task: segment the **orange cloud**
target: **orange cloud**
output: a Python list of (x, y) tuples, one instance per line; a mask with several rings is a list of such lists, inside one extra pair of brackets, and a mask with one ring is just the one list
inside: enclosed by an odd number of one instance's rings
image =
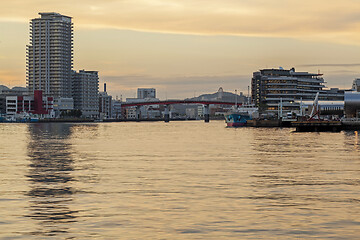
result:
[(230, 35), (253, 36), (282, 37), (327, 41), (355, 44), (359, 44), (360, 40), (360, 5), (357, 0), (319, 0), (315, 1), (309, 0), (296, 1), (280, 0), (273, 1), (263, 0), (145, 0), (76, 0), (51, 1), (37, 0), (32, 1), (22, 0), (14, 0), (10, 1), (3, 1), (0, 5), (0, 20), (7, 21), (22, 21), (37, 17), (37, 12), (44, 11), (54, 11), (73, 16), (77, 27), (90, 28), (113, 28), (157, 32), (214, 35)]

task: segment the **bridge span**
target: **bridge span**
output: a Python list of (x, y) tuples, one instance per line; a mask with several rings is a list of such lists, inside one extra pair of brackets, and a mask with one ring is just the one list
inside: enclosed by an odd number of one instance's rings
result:
[(136, 119), (140, 120), (140, 108), (141, 106), (152, 105), (165, 105), (164, 118), (165, 123), (170, 121), (170, 116), (169, 112), (170, 112), (169, 106), (171, 105), (180, 104), (200, 104), (204, 105), (204, 114), (205, 122), (209, 122), (209, 107), (211, 104), (216, 105), (224, 105), (241, 106), (242, 104), (243, 103), (227, 102), (222, 101), (202, 100), (163, 100), (159, 101), (147, 101), (139, 102), (123, 103), (121, 104), (121, 108), (132, 107), (136, 106)]

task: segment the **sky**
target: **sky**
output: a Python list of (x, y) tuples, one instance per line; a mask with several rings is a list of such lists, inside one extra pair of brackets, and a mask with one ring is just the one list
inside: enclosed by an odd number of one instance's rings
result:
[(74, 25), (74, 69), (98, 70), (100, 79), (100, 91), (105, 81), (109, 93), (116, 97), (135, 97), (137, 87), (153, 87), (157, 89), (157, 95), (160, 99), (173, 98), (186, 98), (217, 91), (219, 87), (231, 92), (238, 90), (246, 94), (253, 72), (266, 68), (276, 68), (281, 67), (288, 69), (295, 67), (297, 71), (322, 72), (328, 87), (350, 88), (354, 78), (360, 77), (360, 0), (272, 0), (88, 0), (64, 0), (60, 1), (40, 0), (1, 0), (0, 5), (0, 84), (11, 86), (26, 86), (26, 46), (29, 42), (29, 20), (39, 17), (38, 12), (56, 12), (72, 17)]

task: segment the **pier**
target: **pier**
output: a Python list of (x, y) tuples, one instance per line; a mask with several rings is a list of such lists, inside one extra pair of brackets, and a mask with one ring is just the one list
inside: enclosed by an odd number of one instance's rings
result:
[(344, 126), (341, 121), (298, 121), (296, 122), (292, 122), (292, 127), (295, 127), (297, 132), (339, 132), (344, 129)]

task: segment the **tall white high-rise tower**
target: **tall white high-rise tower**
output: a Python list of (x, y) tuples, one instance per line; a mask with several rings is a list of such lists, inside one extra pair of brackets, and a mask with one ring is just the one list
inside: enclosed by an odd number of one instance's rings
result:
[(72, 97), (72, 86), (71, 79), (73, 55), (73, 25), (71, 21), (71, 17), (65, 16), (58, 13), (49, 12), (47, 13), (38, 13), (42, 17), (38, 18), (32, 19), (30, 23), (30, 43), (27, 47), (27, 86), (32, 93), (35, 90), (42, 90), (45, 95), (56, 97)]

